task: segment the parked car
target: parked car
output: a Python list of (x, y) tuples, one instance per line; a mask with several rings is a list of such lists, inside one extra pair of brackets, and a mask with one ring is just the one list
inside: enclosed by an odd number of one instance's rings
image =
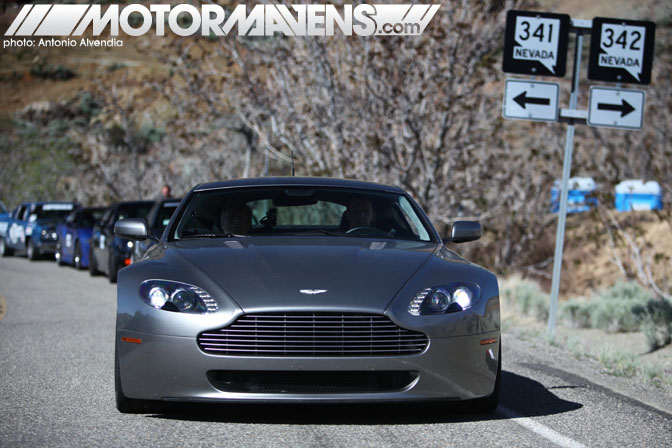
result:
[(89, 263), (90, 243), (94, 223), (100, 221), (106, 209), (103, 207), (88, 207), (74, 210), (69, 214), (64, 222), (59, 224), (56, 228), (58, 239), (56, 251), (56, 259), (59, 265), (69, 264), (74, 266), (78, 269), (83, 269), (87, 268)]
[(67, 217), (69, 213), (79, 206), (73, 202), (27, 202), (19, 205), (4, 219), (0, 218), (0, 255), (4, 256), (11, 255), (16, 251), (24, 251), (30, 260), (34, 260), (44, 255), (54, 255), (56, 251), (57, 239), (56, 226)]
[[(499, 291), (496, 276), (449, 250), (416, 202), (400, 188), (348, 180), (288, 177), (249, 179), (203, 184), (192, 189), (180, 205), (158, 244), (148, 250), (146, 257), (119, 272), (115, 349), (115, 387), (117, 408), (122, 412), (141, 412), (164, 401), (205, 402), (334, 402), (463, 401), (478, 411), (491, 412), (497, 407), (501, 378)], [(150, 232), (145, 222), (136, 218), (117, 221), (114, 232), (122, 238), (145, 240)], [(479, 239), (482, 230), (478, 222), (453, 221), (450, 242), (457, 243)]]
[(147, 225), (149, 233), (149, 238), (143, 241), (136, 241), (131, 260), (133, 262), (142, 258), (148, 249), (157, 243), (167, 225), (182, 199), (180, 198), (159, 199), (153, 205), (147, 217)]
[(136, 218), (146, 219), (153, 201), (128, 201), (114, 204), (106, 210), (101, 220), (94, 224), (89, 253), (89, 271), (92, 276), (100, 272), (104, 273), (112, 284), (116, 282), (118, 270), (131, 263), (131, 256), (135, 242), (114, 235), (114, 225), (119, 219)]

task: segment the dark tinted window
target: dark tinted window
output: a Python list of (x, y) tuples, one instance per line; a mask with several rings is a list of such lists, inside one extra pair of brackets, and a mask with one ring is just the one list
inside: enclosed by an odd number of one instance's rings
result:
[(432, 241), (430, 227), (407, 198), (402, 194), (366, 189), (280, 186), (259, 188), (233, 188), (198, 192), (191, 197), (171, 237), (175, 239), (206, 237), (222, 237), (239, 234), (251, 236), (297, 235), (329, 235), (341, 237), (364, 237)]
[(103, 209), (95, 209), (97, 210), (86, 209), (81, 212), (79, 219), (79, 224), (81, 227), (90, 228), (103, 217), (104, 211)]
[(63, 220), (75, 209), (75, 204), (53, 203), (47, 203), (42, 205), (32, 206), (28, 216), (36, 215), (36, 219)]
[(118, 207), (117, 212), (115, 219), (115, 222), (122, 219), (135, 218), (141, 218), (146, 219), (147, 216), (151, 208), (152, 204), (151, 201), (147, 203), (129, 204), (123, 204)]
[(179, 203), (171, 202), (173, 203), (164, 203), (158, 211), (156, 218), (153, 224), (153, 230), (158, 232), (162, 232), (165, 228), (170, 220)]

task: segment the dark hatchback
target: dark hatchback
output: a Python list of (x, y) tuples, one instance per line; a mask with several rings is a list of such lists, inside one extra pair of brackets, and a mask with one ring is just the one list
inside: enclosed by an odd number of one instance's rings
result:
[(146, 219), (154, 201), (128, 201), (114, 204), (106, 210), (101, 220), (94, 225), (91, 240), (91, 245), (89, 253), (89, 271), (92, 276), (100, 272), (105, 274), (111, 283), (116, 282), (118, 272), (121, 268), (130, 264), (135, 242), (114, 235), (114, 225), (119, 219), (136, 218)]
[(56, 228), (58, 239), (56, 250), (56, 258), (59, 265), (68, 264), (73, 265), (78, 269), (84, 269), (88, 267), (91, 242), (92, 230), (95, 223), (101, 220), (106, 209), (105, 207), (89, 207), (87, 208), (77, 209), (70, 213), (64, 222), (59, 224)]

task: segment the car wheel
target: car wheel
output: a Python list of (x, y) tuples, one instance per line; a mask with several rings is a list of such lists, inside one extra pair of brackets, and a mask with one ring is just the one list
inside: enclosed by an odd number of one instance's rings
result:
[(501, 357), (501, 340), (500, 342), (497, 371), (495, 385), (494, 389), (492, 394), (486, 397), (469, 401), (469, 410), (475, 413), (488, 414), (493, 413), (498, 406), (501, 386), (501, 366), (502, 362)]
[(4, 238), (0, 238), (0, 256), (4, 257), (13, 255), (13, 250), (7, 247), (6, 243)]
[(116, 406), (119, 412), (124, 413), (140, 413), (144, 410), (143, 401), (126, 397), (123, 392), (121, 383), (118, 350), (115, 345), (115, 390)]
[(89, 263), (88, 267), (90, 276), (94, 276), (98, 274), (97, 262), (93, 251), (93, 247), (89, 252)]
[(110, 250), (108, 266), (108, 279), (110, 283), (116, 283), (117, 279), (118, 267), (116, 262), (116, 258), (112, 250)]
[(82, 260), (81, 249), (78, 241), (75, 245), (74, 258), (74, 262), (75, 268), (80, 271), (83, 267), (82, 266)]
[(27, 254), (27, 258), (32, 261), (38, 260), (37, 259), (39, 255), (38, 251), (33, 242), (32, 238), (27, 240), (27, 246), (26, 250)]

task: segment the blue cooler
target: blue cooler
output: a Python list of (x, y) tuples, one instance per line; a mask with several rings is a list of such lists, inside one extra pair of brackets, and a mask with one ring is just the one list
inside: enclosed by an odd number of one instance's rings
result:
[[(596, 188), (595, 182), (592, 178), (582, 177), (574, 177), (569, 179), (568, 201), (567, 208), (567, 213), (578, 213), (587, 211), (598, 204), (597, 198), (592, 196)], [(562, 180), (556, 180), (551, 190), (551, 204), (550, 211), (556, 214), (559, 210), (560, 195)]]
[(644, 182), (641, 180), (626, 180), (615, 186), (615, 208), (620, 212), (635, 211), (662, 210), (662, 191), (660, 185), (655, 181)]

